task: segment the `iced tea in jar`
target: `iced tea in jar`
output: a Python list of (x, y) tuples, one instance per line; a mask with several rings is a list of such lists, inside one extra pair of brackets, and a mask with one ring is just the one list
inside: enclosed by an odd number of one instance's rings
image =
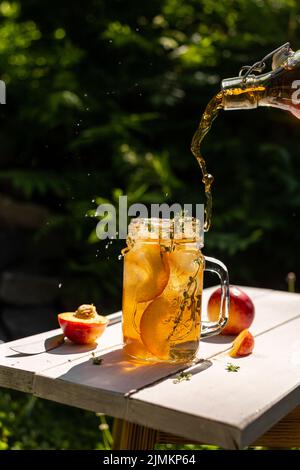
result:
[[(138, 218), (130, 222), (127, 240), (127, 248), (123, 249), (124, 261), (123, 304), (123, 332), (125, 353), (136, 359), (155, 362), (190, 362), (195, 358), (199, 345), (200, 337), (218, 334), (226, 324), (228, 313), (229, 292), (227, 271), (225, 266), (217, 260), (202, 255), (203, 237), (199, 220), (189, 217), (174, 219)], [(220, 317), (217, 322), (201, 322), (203, 279), (204, 270), (209, 270), (217, 273), (221, 281), (222, 293)]]

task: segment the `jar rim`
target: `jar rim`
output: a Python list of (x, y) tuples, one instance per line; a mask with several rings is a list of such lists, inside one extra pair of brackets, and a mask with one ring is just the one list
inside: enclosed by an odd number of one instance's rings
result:
[(162, 239), (167, 240), (171, 240), (197, 242), (202, 248), (204, 245), (204, 232), (200, 220), (191, 216), (180, 216), (172, 218), (166, 218), (150, 217), (148, 218), (140, 217), (132, 219), (129, 225), (128, 231), (128, 235), (131, 239), (158, 240)]

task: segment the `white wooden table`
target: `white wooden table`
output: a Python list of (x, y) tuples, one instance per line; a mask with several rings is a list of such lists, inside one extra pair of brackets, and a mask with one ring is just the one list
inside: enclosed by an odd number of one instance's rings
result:
[[(220, 445), (224, 448), (242, 448), (259, 440), (264, 445), (268, 444), (268, 435), (273, 445), (300, 446), (300, 397), (300, 295), (270, 290), (242, 287), (253, 299), (256, 309), (256, 317), (251, 329), (256, 341), (254, 353), (246, 358), (233, 359), (228, 356), (232, 338), (226, 337), (214, 337), (201, 342), (199, 356), (205, 360), (191, 369), (193, 375), (190, 381), (173, 384), (174, 376), (165, 378), (169, 374), (176, 374), (178, 366), (165, 364), (141, 365), (128, 361), (122, 352), (121, 322), (109, 326), (94, 350), (66, 342), (54, 350), (31, 356), (20, 355), (11, 350), (9, 346), (50, 338), (61, 330), (56, 330), (9, 343), (0, 345), (0, 386), (19, 390), (46, 399), (96, 412), (102, 412), (120, 419), (115, 424), (116, 448), (150, 448), (157, 441), (182, 440)], [(225, 371), (228, 362), (240, 365), (237, 373)], [(92, 351), (103, 358), (102, 365), (95, 365), (92, 361)], [(204, 295), (204, 311), (211, 289), (206, 289)], [(181, 436), (171, 438), (169, 434)], [(271, 431), (261, 438), (271, 427)]]

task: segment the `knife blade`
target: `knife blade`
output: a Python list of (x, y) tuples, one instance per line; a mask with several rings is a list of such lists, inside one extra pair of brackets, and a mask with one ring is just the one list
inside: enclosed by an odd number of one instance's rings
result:
[[(19, 344), (12, 346), (8, 347), (15, 352), (25, 355), (32, 355), (41, 354), (48, 351), (52, 350), (58, 347), (64, 343), (65, 338), (63, 334), (59, 334), (44, 340), (38, 340), (34, 342), (28, 343)], [(122, 318), (122, 314), (118, 312), (108, 316), (109, 320), (108, 327), (120, 322), (121, 322)]]
[(18, 353), (25, 355), (34, 355), (43, 353), (54, 349), (64, 343), (64, 334), (59, 334), (44, 340), (40, 340), (30, 343), (26, 343), (18, 345), (10, 346), (10, 349)]

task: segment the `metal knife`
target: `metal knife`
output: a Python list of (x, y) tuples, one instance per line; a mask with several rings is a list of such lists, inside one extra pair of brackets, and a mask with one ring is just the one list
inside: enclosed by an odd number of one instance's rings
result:
[[(64, 338), (65, 338), (63, 334), (57, 334), (52, 337), (48, 338), (45, 340), (39, 340), (29, 343), (18, 344), (13, 346), (9, 346), (10, 349), (20, 354), (27, 355), (34, 355), (43, 353), (54, 349), (58, 347), (64, 343)], [(108, 316), (109, 320), (108, 328), (114, 324), (121, 322), (122, 318), (122, 314), (118, 312)]]
[(24, 343), (19, 345), (9, 346), (10, 349), (18, 353), (25, 355), (33, 355), (40, 354), (47, 351), (54, 349), (64, 343), (64, 334), (59, 334), (44, 340), (40, 340), (30, 343)]

